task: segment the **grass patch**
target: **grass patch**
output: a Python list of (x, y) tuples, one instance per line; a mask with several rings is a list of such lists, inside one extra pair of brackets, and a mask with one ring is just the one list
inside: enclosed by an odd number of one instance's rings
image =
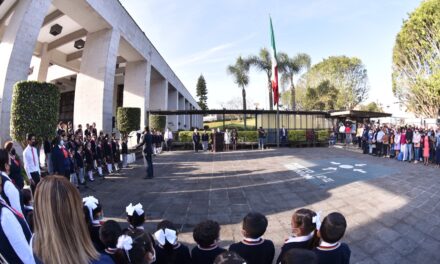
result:
[[(225, 125), (227, 128), (231, 128), (234, 127), (238, 129), (243, 130), (244, 128), (244, 120), (227, 120), (225, 121)], [(218, 128), (223, 129), (223, 121), (214, 121), (212, 122), (204, 122), (203, 126), (209, 126), (209, 129), (214, 129)], [(247, 129), (254, 130), (255, 128), (255, 118), (247, 118)]]

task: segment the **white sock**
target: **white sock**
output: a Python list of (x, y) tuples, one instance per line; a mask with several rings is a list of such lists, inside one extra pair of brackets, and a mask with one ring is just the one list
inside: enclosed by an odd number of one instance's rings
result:
[[(94, 180), (93, 176), (93, 172), (92, 171), (88, 171), (88, 175), (90, 180)], [(99, 169), (99, 168), (98, 167), (98, 169)]]
[(102, 168), (100, 165), (98, 168), (98, 172), (101, 177), (102, 175)]
[(112, 164), (107, 164), (107, 168), (109, 173), (112, 173)]

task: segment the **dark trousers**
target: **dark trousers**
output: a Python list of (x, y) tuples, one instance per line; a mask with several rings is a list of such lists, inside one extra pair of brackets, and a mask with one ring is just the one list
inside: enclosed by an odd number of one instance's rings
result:
[(376, 152), (377, 156), (381, 156), (383, 155), (382, 151), (383, 153), (383, 143), (381, 142), (376, 142)]
[(195, 153), (196, 152), (198, 152), (199, 146), (199, 142), (195, 141), (193, 141), (193, 145)]
[(30, 174), (32, 178), (33, 182), (30, 187), (31, 187), (32, 193), (35, 194), (35, 191), (37, 186), (40, 181), (40, 176), (39, 172), (31, 172)]
[(136, 133), (137, 140), (137, 144), (139, 144), (141, 136), (141, 133)]
[(390, 153), (388, 153), (389, 151), (389, 144), (383, 144), (383, 148), (382, 146), (383, 151), (382, 154), (386, 156)]
[(281, 136), (280, 140), (281, 146), (286, 146), (287, 144), (287, 137), (285, 136)]
[(145, 154), (145, 158), (147, 162), (147, 166), (146, 170), (147, 174), (147, 178), (153, 178), (153, 169), (152, 154)]

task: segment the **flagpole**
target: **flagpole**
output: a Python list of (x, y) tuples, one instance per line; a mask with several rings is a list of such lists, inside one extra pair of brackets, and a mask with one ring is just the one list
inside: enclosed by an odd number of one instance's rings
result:
[(277, 103), (277, 111), (276, 115), (277, 123), (276, 121), (277, 137), (277, 148), (281, 147), (280, 146), (280, 138), (279, 131), (280, 133), (279, 124), (279, 103)]

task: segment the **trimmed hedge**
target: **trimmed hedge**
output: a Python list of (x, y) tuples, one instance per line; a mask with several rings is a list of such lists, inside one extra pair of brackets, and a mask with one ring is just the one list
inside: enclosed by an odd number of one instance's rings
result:
[(27, 145), (26, 138), (26, 133), (34, 133), (40, 145), (46, 137), (51, 138), (55, 136), (59, 115), (60, 94), (57, 86), (53, 84), (33, 81), (23, 81), (15, 84), (13, 90), (10, 125), (10, 132), (13, 140), (18, 142), (23, 146)]
[(117, 128), (121, 133), (125, 135), (131, 132), (132, 131), (136, 131), (140, 129), (141, 110), (140, 108), (128, 107), (118, 107), (117, 112)]
[(192, 137), (193, 131), (181, 131), (179, 132), (178, 133), (178, 141), (181, 142), (192, 142)]
[(256, 131), (237, 131), (238, 133), (238, 142), (258, 142), (258, 132)]
[(306, 140), (306, 130), (288, 130), (288, 141), (293, 142), (305, 142)]
[(150, 115), (149, 118), (149, 126), (150, 130), (151, 130), (155, 129), (160, 131), (164, 131), (166, 126), (166, 116), (160, 115)]
[(330, 134), (328, 130), (318, 130), (314, 132), (317, 136), (317, 141), (328, 141), (328, 140), (330, 136)]

